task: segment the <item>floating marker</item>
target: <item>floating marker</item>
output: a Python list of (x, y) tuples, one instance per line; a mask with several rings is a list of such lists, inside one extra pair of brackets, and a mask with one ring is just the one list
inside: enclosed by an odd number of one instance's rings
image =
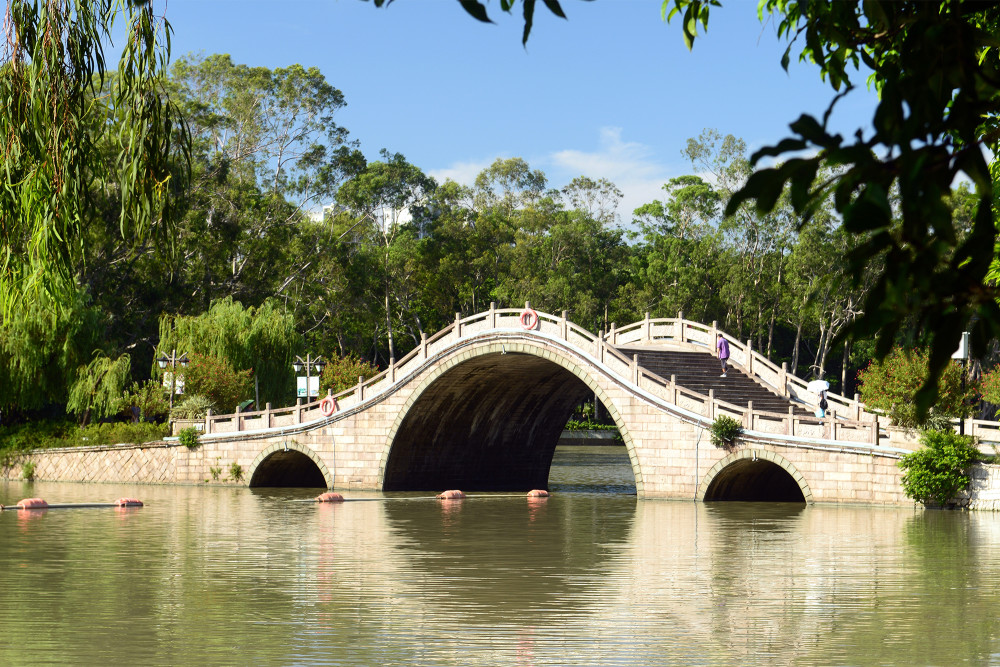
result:
[(333, 492), (325, 492), (316, 497), (314, 501), (321, 503), (340, 503), (344, 502), (345, 498), (341, 494)]
[(545, 490), (534, 489), (527, 493), (527, 497), (531, 498), (542, 497), (549, 497), (549, 492)]
[(21, 499), (17, 504), (18, 509), (40, 509), (49, 507), (48, 503), (44, 499), (38, 498)]
[(447, 490), (437, 495), (436, 498), (441, 499), (445, 499), (449, 500), (454, 499), (462, 499), (466, 498), (466, 494), (459, 490)]
[(127, 498), (123, 497), (116, 500), (115, 503), (118, 507), (143, 507), (143, 502), (137, 499), (133, 498)]
[(76, 508), (110, 508), (143, 507), (143, 502), (134, 498), (128, 498), (122, 497), (110, 503), (57, 503), (49, 504), (44, 499), (38, 498), (21, 499), (15, 506), (6, 506), (0, 505), (0, 511), (17, 509), (22, 510), (69, 509)]

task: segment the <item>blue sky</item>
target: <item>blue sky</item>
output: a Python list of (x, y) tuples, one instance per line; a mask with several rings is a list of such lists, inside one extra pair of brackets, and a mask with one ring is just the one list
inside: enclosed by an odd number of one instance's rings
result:
[[(660, 187), (670, 178), (694, 171), (679, 153), (688, 139), (708, 127), (743, 138), (752, 150), (788, 136), (788, 124), (804, 112), (820, 115), (834, 94), (813, 66), (793, 64), (788, 74), (778, 64), (785, 45), (777, 40), (775, 26), (758, 21), (755, 0), (731, 0), (712, 14), (709, 30), (690, 53), (684, 45), (678, 21), (666, 25), (660, 18), (661, 0), (561, 0), (569, 20), (554, 18), (540, 2), (528, 47), (521, 47), (522, 18), (501, 13), (498, 0), (486, 4), (496, 24), (482, 24), (469, 17), (455, 0), (398, 0), (385, 9), (357, 0), (166, 0), (166, 15), (174, 28), (173, 53), (229, 53), (237, 63), (274, 68), (296, 63), (320, 68), (330, 83), (343, 91), (348, 105), (336, 117), (372, 160), (384, 148), (404, 154), (408, 160), (441, 181), (448, 177), (466, 184), (498, 157), (521, 157), (548, 176), (550, 187), (560, 188), (578, 175), (612, 180), (626, 195), (618, 213), (626, 223), (633, 208), (660, 196)], [(838, 105), (833, 127), (848, 133), (869, 125), (875, 101), (859, 76), (859, 88)]]

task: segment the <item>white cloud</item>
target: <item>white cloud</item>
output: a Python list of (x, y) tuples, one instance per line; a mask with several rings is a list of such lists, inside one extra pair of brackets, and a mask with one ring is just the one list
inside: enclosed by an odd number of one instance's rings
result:
[(428, 170), (428, 174), (434, 178), (440, 184), (449, 179), (463, 185), (470, 186), (474, 183), (476, 176), (492, 164), (495, 158), (479, 162), (473, 161), (455, 163), (445, 169)]

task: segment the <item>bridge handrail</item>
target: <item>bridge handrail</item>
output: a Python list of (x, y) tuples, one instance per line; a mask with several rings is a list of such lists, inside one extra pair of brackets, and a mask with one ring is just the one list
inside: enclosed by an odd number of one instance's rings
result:
[[(683, 341), (686, 333), (694, 333), (694, 344), (706, 345), (714, 340), (715, 324), (711, 327), (679, 318), (647, 319), (608, 333), (602, 337), (570, 322), (565, 311), (559, 316), (539, 311), (536, 329), (557, 337), (589, 354), (615, 374), (640, 386), (645, 385), (656, 394), (680, 407), (682, 400), (710, 419), (719, 414), (729, 414), (740, 419), (748, 429), (765, 420), (787, 422), (786, 432), (794, 434), (796, 423), (830, 423), (826, 430), (836, 440), (837, 427), (866, 430), (865, 442), (876, 444), (878, 439), (878, 424), (874, 422), (859, 423), (841, 418), (824, 420), (780, 413), (772, 413), (732, 404), (715, 398), (711, 391), (705, 396), (678, 386), (673, 379), (667, 380), (639, 367), (635, 358), (630, 359), (615, 347), (616, 337), (645, 326), (647, 334), (653, 334), (658, 327), (673, 327)], [(500, 329), (524, 329), (520, 320), (523, 310), (519, 308), (497, 309), (493, 303), (489, 310), (463, 318), (458, 314), (453, 322), (430, 337), (422, 333), (420, 344), (399, 361), (390, 361), (389, 367), (376, 375), (332, 396), (337, 411), (355, 407), (388, 389), (399, 380), (417, 372), (438, 348), (445, 349), (465, 336), (468, 330), (472, 334)], [(272, 410), (268, 404), (263, 411), (240, 412), (230, 415), (209, 415), (199, 422), (206, 433), (225, 433), (293, 425), (313, 421), (323, 417), (319, 400)], [(748, 370), (777, 368), (767, 360), (727, 335), (736, 352), (751, 360)], [(657, 340), (670, 337), (655, 334)], [(655, 335), (646, 335), (652, 341)]]

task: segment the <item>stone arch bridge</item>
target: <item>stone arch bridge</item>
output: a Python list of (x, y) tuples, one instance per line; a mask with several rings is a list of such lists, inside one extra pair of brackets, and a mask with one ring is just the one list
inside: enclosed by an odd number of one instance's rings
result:
[[(203, 481), (212, 465), (237, 463), (251, 486), (321, 486), (338, 490), (523, 490), (546, 487), (553, 453), (565, 422), (579, 402), (595, 395), (609, 412), (624, 439), (639, 496), (702, 500), (737, 499), (908, 504), (900, 489), (897, 462), (906, 450), (889, 446), (875, 416), (865, 412), (857, 399), (830, 395), (831, 413), (824, 419), (813, 417), (808, 403), (816, 400), (804, 382), (728, 335), (734, 369), (722, 380), (715, 365), (701, 374), (715, 379), (707, 388), (674, 372), (667, 350), (712, 364), (717, 328), (682, 318), (647, 319), (597, 336), (560, 316), (519, 309), (496, 309), (456, 320), (377, 376), (336, 396), (333, 412), (326, 416), (319, 402), (282, 409), (209, 416), (196, 424), (202, 431), (200, 448), (190, 451), (174, 445), (173, 481)], [(708, 428), (719, 415), (728, 415), (743, 424), (743, 436), (728, 450), (712, 445)], [(723, 396), (726, 381), (743, 382), (744, 391)]]

